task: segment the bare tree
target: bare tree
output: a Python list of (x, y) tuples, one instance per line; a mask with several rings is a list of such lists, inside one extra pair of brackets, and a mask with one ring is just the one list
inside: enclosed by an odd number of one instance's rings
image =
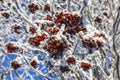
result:
[(119, 80), (120, 78), (120, 20), (120, 9), (119, 0), (2, 0), (0, 3), (0, 61), (0, 80), (9, 80), (7, 79), (16, 80), (27, 80), (25, 79), (32, 80)]

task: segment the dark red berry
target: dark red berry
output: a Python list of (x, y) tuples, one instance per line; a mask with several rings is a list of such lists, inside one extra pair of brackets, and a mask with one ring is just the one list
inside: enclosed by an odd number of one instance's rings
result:
[(5, 13), (0, 14), (6, 18), (9, 18), (10, 16), (8, 13), (4, 12)]
[(100, 23), (102, 22), (102, 19), (97, 16), (94, 21)]
[(69, 71), (70, 71), (70, 70), (68, 66), (60, 66), (60, 71), (63, 73)]
[(11, 62), (11, 65), (13, 69), (17, 69), (20, 68), (21, 65), (16, 61), (12, 61), (14, 62)]
[(21, 27), (20, 26), (15, 24), (13, 27), (15, 33), (19, 34), (20, 32), (19, 31)]
[(107, 18), (108, 15), (107, 12), (103, 12), (103, 16), (104, 14)]
[(75, 58), (74, 57), (70, 57), (65, 61), (70, 65), (71, 64), (75, 64), (76, 62)]
[(13, 43), (9, 43), (5, 46), (7, 46), (7, 51), (8, 53), (17, 52), (15, 51), (19, 50), (19, 48), (15, 46), (14, 45)]
[(44, 11), (50, 11), (50, 5), (48, 4), (47, 3), (44, 7)]
[(38, 65), (37, 61), (33, 60), (30, 62), (30, 63), (32, 67), (37, 68), (38, 66)]
[(33, 3), (28, 5), (29, 10), (31, 13), (35, 13), (35, 10), (36, 12), (39, 8), (38, 5), (37, 5)]
[(37, 32), (36, 31), (35, 28), (31, 27), (30, 27), (29, 31), (33, 34)]
[(91, 65), (89, 63), (85, 62), (81, 62), (80, 67), (81, 65), (81, 69), (82, 67), (85, 71), (86, 70), (90, 69)]

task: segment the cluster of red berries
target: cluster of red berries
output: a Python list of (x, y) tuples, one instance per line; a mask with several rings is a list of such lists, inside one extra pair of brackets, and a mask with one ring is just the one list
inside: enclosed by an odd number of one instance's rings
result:
[(30, 64), (33, 68), (37, 68), (39, 64), (38, 64), (36, 60), (32, 60), (30, 63)]
[(12, 63), (11, 61), (11, 65), (13, 69), (16, 69), (20, 68), (21, 64), (20, 65), (17, 61), (13, 61)]
[(9, 53), (16, 52), (19, 48), (15, 46), (14, 45), (13, 43), (9, 43), (5, 46), (7, 46), (7, 52)]
[(66, 30), (62, 33), (64, 34), (68, 33), (72, 35), (76, 35), (75, 34), (80, 32), (81, 31), (86, 32), (87, 31), (86, 28), (77, 27), (71, 28), (70, 27), (66, 28)]
[[(33, 3), (32, 3), (28, 5), (29, 10), (31, 13), (35, 13), (38, 9), (39, 11), (39, 6)], [(44, 7), (44, 9), (42, 10), (46, 11), (50, 11), (50, 5), (49, 4), (45, 4)]]
[(33, 33), (32, 34), (36, 33), (36, 29), (32, 27), (30, 27), (29, 32)]
[(61, 39), (57, 40), (53, 37), (51, 38), (47, 41), (47, 46), (46, 44), (43, 48), (47, 50), (49, 53), (50, 51), (50, 56), (52, 57), (56, 57), (64, 55), (63, 54), (63, 52), (67, 47), (68, 46), (66, 42), (64, 41), (66, 40)]
[(71, 65), (69, 64), (75, 64), (76, 62), (76, 61), (75, 57), (68, 57), (67, 61), (66, 59), (67, 64)]
[(5, 12), (0, 14), (6, 18), (9, 18), (10, 17), (9, 13)]
[(47, 36), (44, 32), (42, 35), (37, 35), (33, 37), (29, 38), (28, 43), (30, 43), (30, 44), (35, 46), (39, 46), (41, 41), (44, 41)]
[(58, 27), (56, 29), (55, 27), (53, 31), (52, 28), (51, 28), (50, 32), (52, 30), (52, 33), (55, 34), (53, 32), (57, 33), (55, 32), (58, 31), (56, 32), (60, 31), (57, 29), (60, 28), (60, 27), (63, 23), (65, 25), (65, 29), (63, 33), (64, 34), (68, 33), (69, 34), (74, 35), (80, 31), (84, 31), (85, 33), (86, 29), (87, 28), (81, 28), (82, 24), (82, 17), (78, 16), (80, 15), (69, 13), (61, 12), (57, 13), (59, 12), (55, 13), (53, 17), (49, 16), (51, 15), (46, 15), (46, 16), (45, 20), (54, 21), (52, 22), (57, 24), (52, 24), (47, 23), (48, 28), (49, 27), (52, 27), (55, 25)]
[[(86, 71), (87, 70), (90, 69), (91, 66), (91, 64), (87, 62), (82, 62), (80, 63), (80, 66), (82, 69)], [(60, 70), (63, 73), (70, 71), (70, 68), (68, 66), (60, 66)], [(70, 64), (75, 64), (75, 60), (74, 60), (75, 58), (72, 57), (71, 59), (72, 59), (72, 60), (69, 59), (70, 60)], [(73, 60), (73, 61), (72, 61)]]
[(47, 29), (48, 33), (53, 34), (57, 34), (59, 32), (59, 28), (57, 27), (48, 27)]
[(35, 13), (35, 10), (36, 12), (39, 8), (38, 5), (37, 5), (33, 3), (32, 3), (28, 5), (29, 10), (31, 13)]
[(104, 39), (105, 41), (107, 39), (104, 34), (100, 33), (101, 34), (95, 34), (94, 36), (84, 40), (83, 38), (82, 40), (84, 44), (84, 46), (92, 48), (95, 47), (101, 47), (102, 46), (104, 42), (101, 40), (94, 40), (95, 37), (101, 38), (100, 37)]
[(55, 16), (54, 20), (56, 24), (57, 23), (59, 25), (65, 24), (66, 27), (70, 27), (79, 26), (82, 24), (82, 17), (81, 17), (76, 14), (72, 14), (60, 12), (61, 13), (56, 13)]
[(13, 28), (15, 33), (19, 34), (21, 32), (19, 30), (22, 28), (18, 25), (17, 24), (13, 25), (12, 29)]
[[(57, 24), (58, 27), (62, 25), (63, 23), (65, 25), (65, 29), (63, 33), (63, 34), (68, 33), (72, 35), (74, 35), (80, 31), (82, 30), (85, 31), (85, 28), (81, 28), (80, 26), (82, 26), (82, 17), (80, 17), (80, 16), (76, 14), (68, 13), (61, 12), (59, 13), (55, 13), (53, 21)], [(50, 16), (47, 16), (48, 21), (49, 20), (52, 20)]]
[(18, 52), (22, 54), (23, 53), (23, 49), (14, 45), (13, 43), (9, 43), (5, 46), (7, 46), (7, 52), (9, 53)]

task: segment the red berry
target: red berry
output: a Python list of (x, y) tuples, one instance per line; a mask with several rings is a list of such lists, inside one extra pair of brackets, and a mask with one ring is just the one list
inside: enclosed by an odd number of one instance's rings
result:
[(12, 61), (14, 62), (11, 62), (11, 65), (13, 69), (17, 69), (20, 68), (20, 64), (16, 61)]
[(90, 69), (91, 65), (89, 63), (85, 62), (81, 62), (80, 67), (81, 65), (81, 69), (82, 67), (85, 71), (86, 70)]
[(70, 57), (65, 61), (70, 65), (71, 64), (75, 64), (76, 61), (74, 57)]
[(44, 7), (45, 12), (46, 11), (50, 11), (50, 5), (48, 4), (47, 3)]

